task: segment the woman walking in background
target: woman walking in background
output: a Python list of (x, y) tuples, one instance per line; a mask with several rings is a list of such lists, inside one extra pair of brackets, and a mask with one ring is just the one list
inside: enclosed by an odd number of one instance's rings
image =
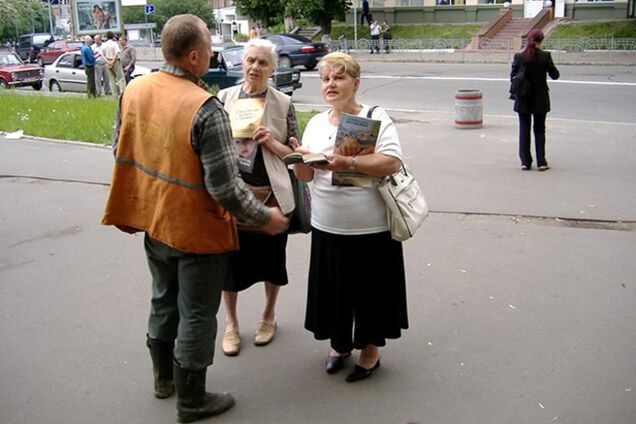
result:
[(543, 171), (549, 169), (545, 156), (545, 122), (547, 113), (550, 109), (550, 102), (546, 74), (554, 80), (558, 79), (560, 74), (553, 62), (550, 53), (544, 51), (539, 48), (544, 38), (543, 32), (537, 28), (528, 33), (526, 48), (521, 52), (515, 54), (510, 75), (511, 81), (521, 68), (525, 66), (525, 79), (529, 86), (528, 92), (524, 97), (516, 96), (514, 104), (514, 111), (518, 113), (519, 119), (519, 154), (522, 170), (530, 170), (533, 160), (530, 148), (531, 144), (531, 124), (534, 119), (533, 129), (535, 140), (536, 157), (538, 170)]

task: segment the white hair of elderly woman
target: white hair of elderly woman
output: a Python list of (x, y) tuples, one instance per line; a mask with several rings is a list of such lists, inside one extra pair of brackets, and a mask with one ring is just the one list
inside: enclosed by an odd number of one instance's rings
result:
[(249, 48), (260, 48), (265, 50), (270, 56), (270, 60), (274, 72), (278, 69), (278, 55), (276, 51), (276, 46), (270, 41), (266, 39), (258, 38), (253, 38), (246, 43), (244, 46), (243, 58), (247, 52)]

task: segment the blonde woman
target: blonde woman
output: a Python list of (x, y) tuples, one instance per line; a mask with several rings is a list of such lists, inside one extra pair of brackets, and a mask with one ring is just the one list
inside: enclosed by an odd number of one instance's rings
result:
[(295, 173), (302, 181), (311, 181), (312, 209), (312, 232), (310, 269), (305, 327), (319, 340), (329, 339), (332, 349), (326, 361), (326, 373), (333, 374), (342, 369), (353, 349), (360, 349), (356, 364), (346, 378), (349, 383), (367, 378), (380, 366), (380, 348), (385, 345), (387, 338), (400, 338), (402, 329), (408, 328), (405, 272), (401, 243), (391, 239), (384, 204), (378, 193), (376, 183), (371, 187), (332, 186), (332, 170), (348, 170), (374, 177), (390, 175), (399, 170), (402, 154), (396, 127), (387, 113), (380, 107), (373, 109), (372, 118), (382, 121), (378, 139), (374, 152), (340, 151), (334, 145), (337, 128), (343, 113), (366, 117), (371, 106), (357, 102), (356, 94), (360, 86), (360, 65), (350, 56), (339, 51), (324, 56), (319, 65), (322, 97), (332, 108), (313, 117), (304, 131), (302, 148), (296, 145), (296, 151), (323, 153), (330, 159), (327, 165), (295, 165)]

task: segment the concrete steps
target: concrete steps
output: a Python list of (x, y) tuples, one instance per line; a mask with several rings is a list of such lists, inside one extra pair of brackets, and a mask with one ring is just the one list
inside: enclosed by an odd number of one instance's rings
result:
[(481, 50), (505, 50), (512, 47), (512, 39), (520, 36), (521, 33), (524, 29), (531, 19), (521, 18), (513, 18), (494, 36), (482, 41), (479, 46)]

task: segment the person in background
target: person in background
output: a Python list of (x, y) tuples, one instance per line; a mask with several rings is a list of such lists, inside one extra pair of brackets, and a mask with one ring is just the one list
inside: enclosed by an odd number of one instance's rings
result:
[(298, 146), (292, 139), (295, 150), (302, 153), (313, 152), (326, 154), (330, 162), (325, 165), (294, 164), (294, 172), (300, 180), (311, 181), (312, 216), (311, 250), (305, 326), (319, 340), (329, 339), (332, 350), (326, 361), (326, 372), (332, 374), (341, 370), (353, 349), (361, 349), (356, 364), (345, 380), (351, 382), (367, 378), (380, 366), (380, 347), (385, 346), (387, 338), (400, 338), (402, 329), (408, 328), (406, 284), (402, 244), (392, 239), (387, 220), (385, 203), (378, 193), (376, 181), (371, 187), (332, 186), (332, 171), (338, 170), (359, 173), (372, 177), (380, 177), (394, 174), (401, 166), (402, 154), (396, 127), (385, 110), (378, 107), (372, 111), (371, 118), (382, 121), (374, 152), (352, 150), (346, 151), (335, 147), (335, 137), (342, 113), (367, 117), (371, 106), (357, 102), (356, 95), (360, 85), (360, 66), (351, 56), (341, 52), (333, 52), (323, 57), (318, 66), (323, 98), (332, 108), (315, 116), (308, 122), (303, 135), (303, 147)]
[(86, 75), (87, 89), (87, 93), (88, 97), (96, 97), (95, 72), (95, 58), (91, 48), (93, 41), (92, 37), (87, 34), (84, 38), (84, 44), (81, 49), (81, 59)]
[(102, 54), (102, 37), (98, 33), (94, 38), (94, 44), (91, 45), (95, 59), (95, 71), (96, 89), (97, 95), (111, 95), (111, 91), (110, 82), (108, 76), (106, 61)]
[(383, 46), (384, 52), (388, 54), (390, 51), (390, 46), (389, 44), (392, 37), (390, 30), (390, 27), (387, 20), (384, 20), (381, 26), (381, 34), (383, 42)]
[(257, 36), (257, 32), (255, 26), (252, 26), (249, 32), (248, 37), (250, 40), (256, 38)]
[(111, 30), (106, 33), (107, 41), (102, 46), (101, 50), (105, 60), (106, 60), (107, 70), (111, 88), (111, 92), (118, 97), (124, 92), (126, 85), (126, 81), (124, 75), (120, 57), (120, 49), (118, 44), (115, 40), (114, 34)]
[(123, 68), (124, 76), (127, 85), (131, 80), (131, 75), (134, 71), (136, 62), (136, 52), (135, 48), (129, 45), (127, 36), (122, 35), (119, 40), (120, 49), (121, 64)]
[(228, 117), (218, 99), (212, 96), (200, 79), (208, 70), (211, 51), (211, 36), (204, 21), (193, 15), (177, 15), (167, 21), (162, 31), (162, 52), (166, 62), (159, 71), (133, 81), (121, 97), (113, 136), (115, 159), (112, 182), (101, 224), (114, 226), (127, 233), (145, 232), (144, 245), (152, 280), (152, 297), (146, 342), (153, 364), (155, 397), (164, 399), (170, 396), (175, 388), (177, 393), (177, 420), (183, 423), (222, 413), (235, 404), (230, 393), (206, 393), (207, 367), (213, 363), (217, 328), (216, 316), (221, 300), (221, 289), (231, 277), (230, 259), (238, 244), (234, 217), (263, 229), (267, 234), (277, 234), (287, 229), (288, 221), (277, 207), (268, 208), (258, 202), (240, 178)]
[(380, 49), (379, 45), (380, 33), (381, 28), (379, 24), (376, 20), (372, 18), (370, 26), (371, 43), (370, 50), (370, 54), (373, 54), (374, 52), (379, 53)]
[(363, 0), (362, 3), (362, 11), (360, 21), (360, 25), (364, 25), (364, 21), (366, 18), (367, 24), (367, 25), (371, 25), (371, 17), (369, 3), (367, 0)]
[[(275, 201), (284, 214), (291, 214), (295, 205), (288, 169), (281, 159), (285, 155), (292, 152), (289, 142), (290, 137), (297, 137), (297, 125), (294, 107), (289, 96), (269, 85), (269, 78), (277, 68), (278, 58), (275, 45), (268, 40), (256, 38), (245, 44), (242, 64), (244, 84), (222, 90), (217, 94), (227, 110), (236, 99), (266, 98), (264, 114), (261, 126), (255, 130), (253, 138), (258, 144), (252, 172), (241, 171), (242, 179), (256, 191), (266, 190), (270, 201)], [(254, 333), (254, 345), (261, 346), (269, 344), (275, 336), (277, 325), (275, 309), (280, 287), (288, 284), (286, 261), (287, 232), (273, 236), (238, 227), (240, 249), (232, 260), (234, 278), (224, 287), (223, 296), (227, 322), (223, 340), (223, 352), (229, 356), (236, 356), (240, 350), (239, 321), (237, 311), (238, 294), (259, 282), (264, 282), (265, 304), (261, 317)]]
[(523, 98), (515, 98), (513, 110), (518, 113), (519, 121), (519, 154), (522, 170), (530, 170), (533, 162), (531, 150), (531, 127), (534, 133), (537, 165), (539, 171), (549, 170), (549, 166), (545, 156), (545, 124), (546, 116), (550, 109), (549, 89), (547, 83), (547, 75), (554, 80), (560, 78), (560, 73), (554, 64), (550, 53), (539, 49), (544, 37), (543, 31), (534, 28), (528, 34), (526, 39), (527, 43), (524, 50), (514, 55), (510, 76), (511, 81), (521, 67), (525, 67), (525, 79), (529, 82), (530, 92), (528, 96)]

